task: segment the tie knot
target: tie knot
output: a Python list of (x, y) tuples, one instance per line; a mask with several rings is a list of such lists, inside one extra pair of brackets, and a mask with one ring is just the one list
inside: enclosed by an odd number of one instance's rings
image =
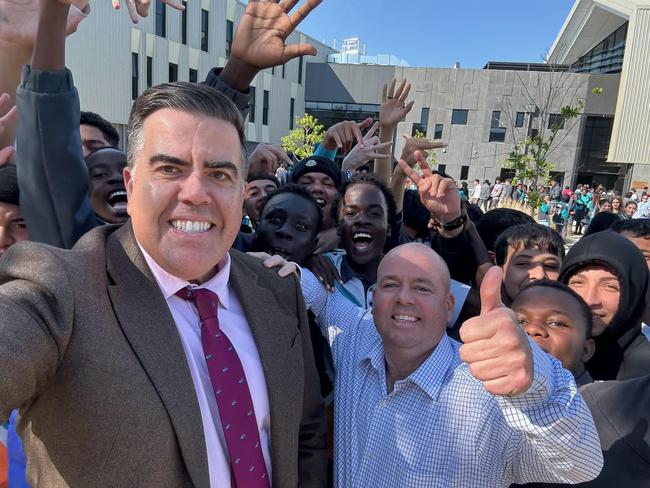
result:
[(201, 288), (193, 288), (187, 287), (176, 292), (176, 295), (183, 299), (194, 303), (199, 313), (200, 320), (204, 321), (211, 318), (217, 318), (217, 313), (219, 301), (218, 296), (213, 292), (207, 289)]

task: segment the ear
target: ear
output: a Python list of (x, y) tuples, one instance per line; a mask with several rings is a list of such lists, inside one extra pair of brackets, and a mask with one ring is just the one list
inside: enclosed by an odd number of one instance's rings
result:
[(493, 263), (496, 264), (496, 259), (495, 252), (493, 251), (488, 251), (488, 255), (489, 254), (491, 258)]
[(125, 166), (123, 170), (123, 177), (127, 194), (127, 212), (130, 216), (131, 205), (133, 190), (133, 185), (135, 177), (135, 169), (128, 166)]
[[(445, 302), (445, 307), (447, 315), (447, 321), (448, 325), (451, 320), (454, 307), (455, 303), (455, 299), (454, 295), (450, 291), (448, 296)], [(455, 324), (449, 324), (453, 326)]]
[(386, 232), (387, 237), (391, 237), (392, 235), (392, 226), (389, 224), (388, 223), (387, 230), (387, 234)]
[(585, 363), (591, 359), (595, 352), (595, 341), (591, 338), (589, 338), (589, 339), (585, 341), (581, 358), (582, 362)]

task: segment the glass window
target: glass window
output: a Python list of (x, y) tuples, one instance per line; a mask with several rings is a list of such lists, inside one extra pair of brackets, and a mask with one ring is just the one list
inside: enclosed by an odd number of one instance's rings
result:
[(491, 125), (489, 137), (489, 142), (505, 142), (506, 129), (500, 126), (501, 111), (493, 111), (492, 114)]
[(468, 178), (469, 170), (469, 166), (461, 166), (460, 180), (467, 180)]
[(445, 173), (446, 175), (446, 164), (438, 164), (437, 168), (435, 169), (440, 173)]
[(147, 56), (146, 61), (146, 83), (148, 89), (152, 86), (152, 74), (153, 76), (152, 69), (152, 58), (151, 56)]
[(248, 112), (249, 122), (254, 123), (255, 121), (256, 96), (256, 88), (252, 86), (250, 88), (249, 113)]
[(332, 103), (322, 102), (318, 102), (317, 107), (318, 109), (323, 110), (332, 110), (333, 106), (333, 104)]
[(170, 83), (172, 82), (176, 82), (178, 79), (178, 65), (174, 63), (169, 63), (168, 78)]
[(317, 105), (319, 105), (315, 102), (305, 102), (305, 108), (308, 109), (317, 109)]
[(423, 126), (428, 126), (429, 113), (430, 109), (428, 108), (423, 107), (421, 111), (421, 117), (420, 124), (425, 125)]
[(304, 64), (303, 56), (300, 56), (299, 59), (298, 84), (302, 84), (303, 76), (303, 62)]
[(183, 0), (181, 4), (185, 7), (181, 12), (181, 40), (183, 44), (187, 44), (187, 1)]
[(263, 94), (263, 105), (262, 124), (264, 125), (268, 125), (269, 113), (269, 91), (264, 89)]
[(156, 0), (156, 8), (155, 31), (155, 35), (162, 37), (166, 37), (166, 4), (161, 1), (163, 0)]
[(456, 109), (452, 109), (452, 116), (451, 125), (467, 125), (468, 119), (468, 110)]
[(189, 81), (193, 83), (196, 83), (198, 80), (198, 70), (189, 68)]
[(443, 137), (443, 124), (435, 124), (434, 139), (435, 140), (442, 139)]
[(362, 111), (362, 105), (358, 104), (347, 104), (347, 110), (350, 111)]
[(548, 129), (555, 130), (559, 130), (564, 129), (565, 120), (563, 116), (560, 114), (550, 114), (549, 117), (548, 125)]
[(347, 104), (343, 103), (334, 103), (332, 104), (333, 110), (339, 110), (343, 111), (347, 109)]
[(209, 37), (209, 12), (203, 8), (201, 11), (201, 25), (200, 44), (201, 50), (206, 52), (208, 51)]
[(139, 57), (137, 53), (132, 53), (132, 100), (134, 100), (138, 97), (139, 93)]
[(371, 104), (362, 104), (362, 111), (373, 112), (379, 112), (379, 105)]
[(426, 130), (427, 128), (421, 124), (415, 123), (414, 123), (412, 127), (411, 137), (426, 137)]
[(290, 102), (290, 114), (289, 129), (293, 131), (294, 126), (295, 110), (295, 99), (291, 97)]
[(286, 64), (283, 64), (282, 67), (282, 77), (284, 80), (286, 73)]
[(226, 24), (226, 57), (230, 56), (233, 38), (234, 26), (233, 22), (227, 19)]
[(517, 112), (516, 114), (515, 127), (520, 128), (524, 126), (524, 122), (525, 114), (524, 112)]

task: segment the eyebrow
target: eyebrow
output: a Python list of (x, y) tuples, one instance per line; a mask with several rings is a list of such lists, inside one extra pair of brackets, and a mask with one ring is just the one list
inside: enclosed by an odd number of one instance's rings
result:
[[(187, 161), (180, 158), (164, 154), (154, 154), (149, 160), (150, 165), (157, 163), (173, 164), (179, 166), (189, 166), (192, 164)], [(217, 161), (204, 162), (204, 167), (208, 169), (228, 169), (233, 171), (237, 174), (239, 174), (239, 168), (233, 163), (229, 161)]]

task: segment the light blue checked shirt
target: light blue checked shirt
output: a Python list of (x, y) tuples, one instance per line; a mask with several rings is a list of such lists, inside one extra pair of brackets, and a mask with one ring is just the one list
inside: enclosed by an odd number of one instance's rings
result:
[(589, 410), (577, 391), (572, 375), (531, 341), (534, 355), (534, 381), (528, 392), (516, 398), (496, 397), (488, 393), (459, 358), (459, 343), (445, 336), (428, 359), (406, 379), (396, 382), (391, 393), (387, 393), (383, 346), (373, 323), (371, 311), (356, 307), (342, 295), (328, 293), (308, 270), (302, 269), (301, 283), (307, 307), (311, 309), (331, 347), (336, 371), (335, 396), (335, 486), (347, 488), (468, 487), (507, 487), (511, 484), (539, 481), (576, 483), (593, 479), (600, 471), (603, 462), (599, 439)]

